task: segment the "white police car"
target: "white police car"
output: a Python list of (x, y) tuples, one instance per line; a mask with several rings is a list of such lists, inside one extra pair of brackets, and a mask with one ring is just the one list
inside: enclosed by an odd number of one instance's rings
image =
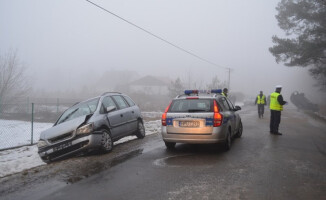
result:
[(176, 143), (223, 143), (225, 150), (229, 150), (231, 147), (231, 140), (235, 137), (241, 137), (243, 128), (240, 116), (236, 111), (241, 110), (240, 106), (234, 106), (230, 100), (221, 94), (222, 90), (218, 89), (209, 91), (205, 90), (204, 91), (194, 90), (186, 90), (185, 94), (177, 96), (168, 106), (162, 116), (162, 126), (161, 131), (163, 139), (167, 148), (170, 149), (175, 147)]

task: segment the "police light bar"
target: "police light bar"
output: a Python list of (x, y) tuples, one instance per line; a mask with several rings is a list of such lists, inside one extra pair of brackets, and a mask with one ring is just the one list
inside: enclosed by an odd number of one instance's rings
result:
[(198, 90), (186, 90), (183, 92), (187, 95), (194, 94), (198, 94)]
[(213, 89), (212, 88), (211, 93), (217, 93), (221, 94), (222, 93), (222, 89)]
[(200, 94), (204, 94), (217, 93), (222, 93), (222, 89), (214, 89), (212, 90), (185, 90), (184, 93), (185, 95), (198, 94), (196, 95)]

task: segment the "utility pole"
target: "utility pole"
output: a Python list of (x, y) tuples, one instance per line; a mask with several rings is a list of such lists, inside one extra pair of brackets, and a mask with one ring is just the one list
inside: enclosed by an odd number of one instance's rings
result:
[(226, 68), (228, 69), (228, 90), (230, 90), (230, 77), (231, 69), (230, 68)]

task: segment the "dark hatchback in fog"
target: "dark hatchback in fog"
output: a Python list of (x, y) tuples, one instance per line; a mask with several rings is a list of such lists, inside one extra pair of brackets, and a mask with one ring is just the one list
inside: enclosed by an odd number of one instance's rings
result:
[(65, 111), (51, 128), (42, 132), (38, 144), (38, 152), (42, 160), (47, 163), (73, 154), (95, 150), (106, 152), (112, 151), (113, 146), (113, 142), (123, 137), (131, 135), (135, 135), (139, 138), (145, 138), (145, 130), (139, 107), (135, 104), (131, 98), (123, 94), (115, 92), (108, 92), (98, 97), (87, 100), (76, 104)]

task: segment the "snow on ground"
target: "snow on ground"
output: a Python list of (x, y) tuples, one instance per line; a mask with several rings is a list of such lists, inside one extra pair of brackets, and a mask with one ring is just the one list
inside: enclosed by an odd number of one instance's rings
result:
[[(0, 151), (0, 178), (18, 172), (45, 164), (39, 157), (37, 152), (38, 150), (36, 145), (31, 146), (26, 146), (14, 149), (8, 150)], [(161, 128), (161, 120), (155, 120), (153, 121), (149, 121), (144, 124), (146, 132), (146, 135), (150, 135), (155, 133), (159, 133)], [(10, 123), (14, 128), (14, 125), (18, 125), (19, 129), (14, 130), (28, 130), (28, 127), (29, 126), (23, 122), (19, 122), (26, 125), (27, 127), (22, 126), (24, 125), (19, 125), (18, 121), (9, 121), (11, 122), (6, 122), (9, 127)], [(131, 136), (120, 139), (113, 144), (118, 144), (138, 138), (134, 136)], [(39, 123), (39, 130), (48, 128), (52, 126), (52, 124), (44, 123), (42, 126), (42, 123)], [(30, 136), (24, 137), (18, 140), (23, 144), (28, 144), (28, 140), (30, 143)], [(13, 137), (22, 136), (22, 133), (18, 134), (18, 133), (14, 134), (13, 130), (12, 133)], [(0, 120), (0, 123), (4, 123), (2, 122), (7, 120)], [(39, 131), (36, 141), (39, 139)], [(27, 132), (29, 136), (31, 132), (25, 131)], [(25, 141), (22, 139), (25, 138)], [(1, 137), (1, 131), (0, 134)]]
[(38, 155), (37, 151), (37, 147), (38, 146), (35, 145), (31, 146), (26, 146), (15, 149), (0, 151), (0, 178), (5, 176), (11, 174), (18, 172), (38, 166), (45, 164), (40, 158)]
[(146, 118), (161, 118), (162, 114), (162, 112), (142, 112), (142, 116)]

